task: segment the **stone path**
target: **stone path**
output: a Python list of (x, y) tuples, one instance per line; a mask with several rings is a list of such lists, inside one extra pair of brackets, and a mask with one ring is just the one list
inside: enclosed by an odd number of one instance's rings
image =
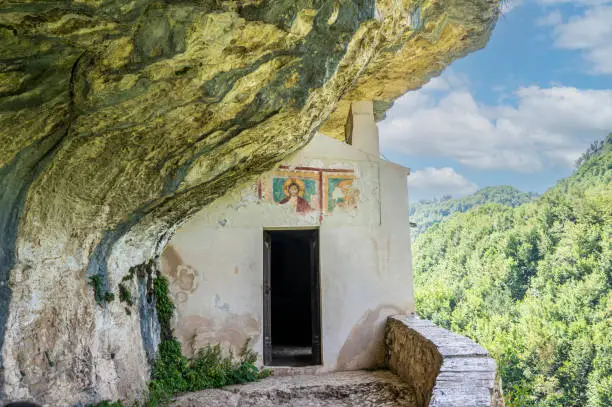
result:
[(411, 387), (389, 371), (356, 371), (314, 375), (282, 376), (273, 376), (258, 382), (185, 394), (176, 398), (170, 407), (339, 407), (416, 407), (416, 400)]

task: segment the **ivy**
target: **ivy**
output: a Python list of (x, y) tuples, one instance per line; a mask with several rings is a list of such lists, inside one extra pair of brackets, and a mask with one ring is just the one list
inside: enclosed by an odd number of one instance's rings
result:
[(168, 282), (167, 278), (159, 274), (153, 281), (153, 291), (156, 307), (161, 330), (161, 340), (167, 340), (172, 339), (171, 320), (175, 307), (168, 295)]
[(119, 298), (121, 302), (127, 303), (128, 306), (132, 306), (134, 304), (132, 296), (130, 291), (124, 283), (123, 282), (119, 284)]
[(102, 277), (99, 275), (89, 276), (89, 285), (92, 286), (94, 293), (94, 297), (97, 304), (101, 306), (105, 303), (112, 302), (115, 296), (112, 292), (108, 291), (104, 291), (103, 286)]

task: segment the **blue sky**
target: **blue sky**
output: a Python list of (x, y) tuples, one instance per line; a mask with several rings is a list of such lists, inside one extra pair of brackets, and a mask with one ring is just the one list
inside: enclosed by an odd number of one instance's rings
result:
[(526, 191), (542, 192), (573, 171), (573, 162), (590, 143), (612, 131), (612, 0), (515, 0), (498, 23), (486, 47), (455, 62), (439, 77), (435, 78), (422, 89), (408, 94), (398, 100), (379, 127), (383, 154), (388, 158), (411, 168), (410, 197), (411, 201), (449, 194), (455, 196), (467, 195), (484, 186), (508, 184)]

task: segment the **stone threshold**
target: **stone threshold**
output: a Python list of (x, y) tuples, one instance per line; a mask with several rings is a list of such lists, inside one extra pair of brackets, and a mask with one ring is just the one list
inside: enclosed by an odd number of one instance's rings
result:
[(271, 371), (273, 376), (286, 376), (307, 375), (311, 375), (324, 374), (323, 369), (323, 365), (310, 365), (308, 366), (264, 366), (264, 368)]

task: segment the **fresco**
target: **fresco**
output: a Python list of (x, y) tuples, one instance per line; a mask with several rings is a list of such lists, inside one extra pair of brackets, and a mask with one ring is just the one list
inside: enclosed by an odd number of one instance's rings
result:
[(289, 168), (282, 165), (278, 170), (261, 179), (258, 185), (260, 199), (264, 199), (282, 206), (293, 208), (297, 214), (305, 215), (314, 211), (319, 212), (321, 216), (339, 209), (353, 210), (358, 208), (359, 196), (359, 190), (354, 187), (354, 181), (357, 179), (353, 170), (343, 169), (329, 169), (305, 167)]
[(357, 209), (358, 205), (360, 190), (353, 188), (354, 176), (342, 175), (344, 176), (332, 176), (326, 177), (327, 203), (327, 211), (331, 213), (336, 208), (349, 209)]
[(287, 204), (296, 209), (296, 212), (303, 214), (313, 210), (311, 203), (313, 199), (317, 195), (316, 191), (317, 187), (316, 181), (309, 179), (303, 179), (295, 177), (287, 178), (279, 178), (273, 178), (273, 191), (274, 201), (283, 205)]
[(268, 178), (265, 187), (265, 199), (280, 205), (287, 206), (293, 208), (296, 213), (303, 215), (320, 209), (320, 175), (317, 171), (281, 170), (272, 173)]

